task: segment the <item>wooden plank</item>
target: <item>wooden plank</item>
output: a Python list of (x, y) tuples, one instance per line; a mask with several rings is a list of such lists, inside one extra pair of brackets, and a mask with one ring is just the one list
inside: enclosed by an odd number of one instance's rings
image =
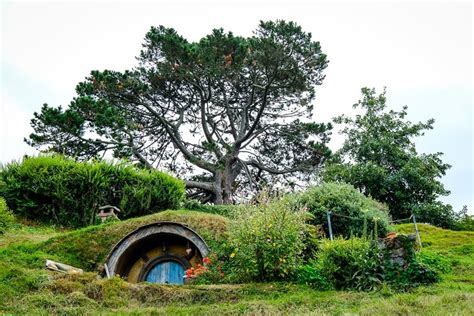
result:
[(50, 270), (60, 272), (72, 274), (82, 274), (83, 270), (72, 266), (57, 262), (50, 260), (46, 260), (45, 267)]

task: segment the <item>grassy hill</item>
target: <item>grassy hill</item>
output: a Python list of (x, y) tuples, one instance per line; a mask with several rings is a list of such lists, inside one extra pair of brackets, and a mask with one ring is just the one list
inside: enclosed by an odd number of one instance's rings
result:
[[(418, 225), (424, 245), (422, 252), (425, 260), (430, 260), (430, 254), (441, 254), (441, 266), (446, 267), (442, 281), (432, 286), (420, 287), (414, 290), (400, 293), (387, 288), (377, 292), (320, 291), (304, 285), (285, 283), (278, 283), (200, 286), (196, 285), (177, 286), (167, 285), (130, 284), (119, 279), (101, 279), (92, 271), (81, 275), (65, 275), (43, 270), (44, 260), (48, 258), (75, 265), (89, 271), (95, 270), (105, 257), (112, 246), (125, 234), (144, 224), (159, 220), (173, 220), (183, 222), (200, 233), (212, 248), (212, 244), (224, 241), (227, 220), (220, 216), (188, 211), (169, 211), (140, 218), (73, 231), (62, 232), (46, 227), (20, 226), (0, 238), (0, 312), (19, 314), (136, 314), (258, 314), (364, 314), (391, 315), (418, 314), (441, 315), (453, 314), (470, 315), (474, 313), (474, 232), (456, 232), (425, 225)], [(398, 225), (395, 230), (412, 234), (413, 228), (409, 225)]]

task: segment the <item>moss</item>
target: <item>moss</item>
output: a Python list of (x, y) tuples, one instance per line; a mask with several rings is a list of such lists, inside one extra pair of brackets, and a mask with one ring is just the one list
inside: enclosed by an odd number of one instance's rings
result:
[(55, 254), (60, 257), (62, 262), (90, 271), (97, 270), (103, 262), (115, 244), (119, 242), (124, 236), (141, 226), (159, 221), (173, 221), (185, 224), (202, 236), (211, 248), (216, 247), (225, 239), (225, 235), (227, 228), (228, 220), (222, 216), (191, 211), (181, 210), (179, 211), (166, 211), (147, 216), (120, 222), (116, 222), (90, 227), (59, 235), (43, 243), (39, 244), (39, 249), (46, 252)]

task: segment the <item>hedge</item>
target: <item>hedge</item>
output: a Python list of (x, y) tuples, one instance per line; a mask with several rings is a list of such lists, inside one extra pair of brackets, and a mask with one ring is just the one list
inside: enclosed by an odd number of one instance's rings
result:
[(100, 206), (111, 205), (119, 207), (122, 211), (119, 215), (120, 219), (135, 217), (153, 213), (160, 210), (178, 208), (185, 197), (185, 188), (183, 182), (167, 174), (154, 170), (147, 170), (137, 169), (129, 164), (121, 163), (116, 164), (104, 161), (86, 162), (80, 162), (57, 155), (46, 155), (35, 157), (28, 157), (19, 162), (13, 162), (0, 168), (0, 195), (4, 197), (10, 209), (16, 214), (21, 217), (68, 227), (83, 227), (94, 223), (96, 219), (96, 214)]

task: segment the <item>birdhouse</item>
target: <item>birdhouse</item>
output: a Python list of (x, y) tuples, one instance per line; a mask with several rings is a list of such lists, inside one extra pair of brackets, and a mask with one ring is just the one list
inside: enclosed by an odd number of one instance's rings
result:
[(97, 215), (101, 220), (101, 222), (103, 222), (110, 218), (118, 219), (118, 217), (116, 213), (120, 213), (120, 209), (114, 206), (108, 205), (104, 205), (106, 206), (99, 207), (99, 212)]

